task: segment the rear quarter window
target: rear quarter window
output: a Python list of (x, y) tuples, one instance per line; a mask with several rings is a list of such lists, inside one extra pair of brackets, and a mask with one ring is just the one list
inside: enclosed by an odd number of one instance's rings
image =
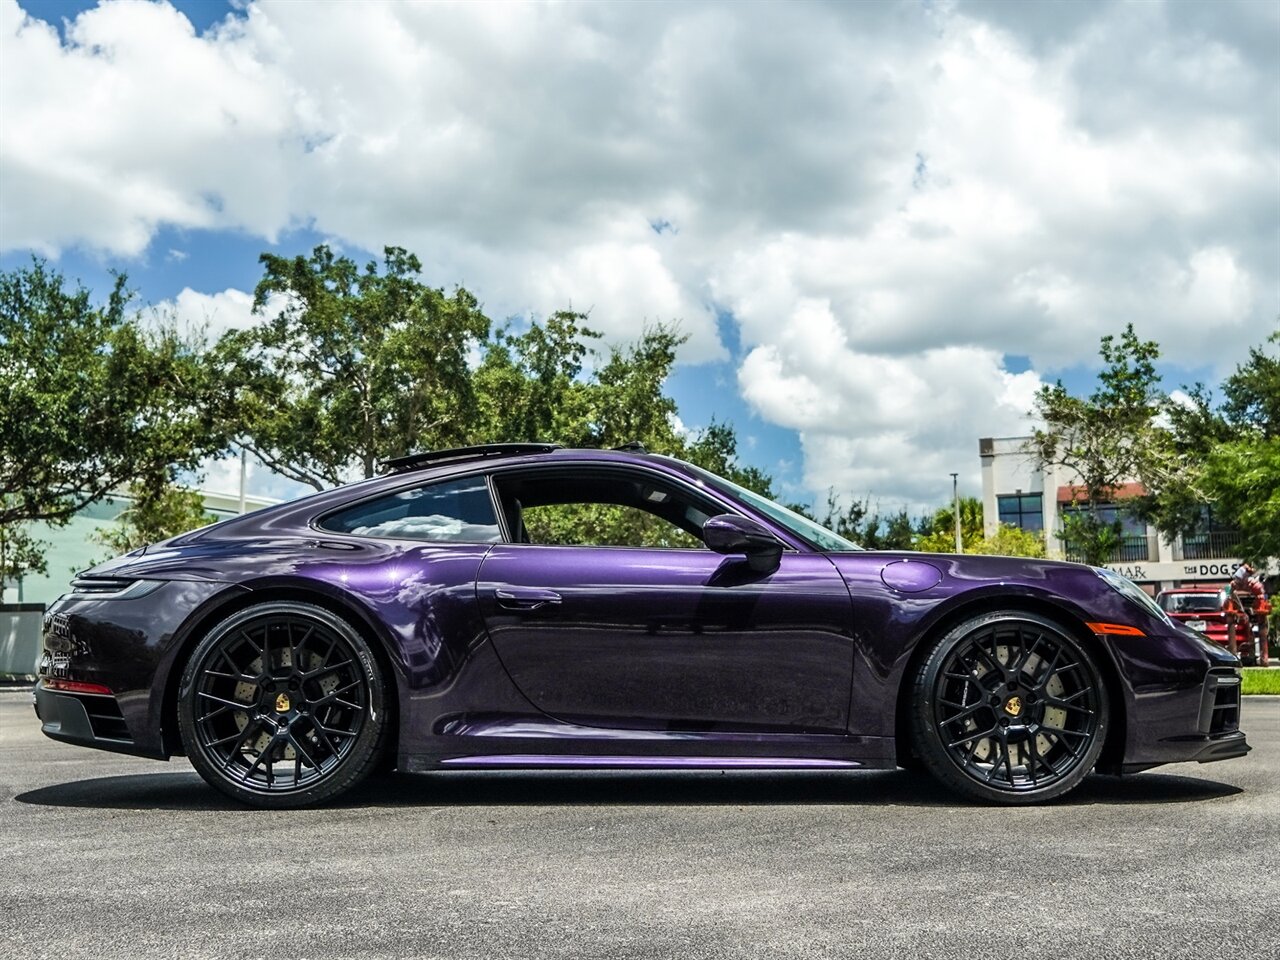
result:
[(370, 500), (325, 516), (317, 523), (321, 528), (332, 532), (377, 538), (416, 540), (434, 542), (494, 543), (500, 540), (500, 529), (484, 477), (469, 477), (438, 482), (403, 490)]

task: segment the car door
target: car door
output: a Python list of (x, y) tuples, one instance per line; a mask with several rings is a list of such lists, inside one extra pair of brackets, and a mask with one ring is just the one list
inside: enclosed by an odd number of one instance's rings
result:
[[(507, 543), (496, 545), (481, 564), (476, 584), (481, 610), (494, 647), (517, 687), (542, 711), (564, 721), (608, 728), (708, 731), (843, 732), (847, 725), (853, 659), (850, 598), (842, 578), (825, 555), (786, 550), (776, 571), (753, 572), (742, 557), (725, 557), (701, 546), (690, 549), (628, 545)], [(672, 479), (649, 476), (640, 480), (672, 495), (693, 496)], [(730, 513), (723, 503), (699, 503), (695, 509)], [(627, 482), (635, 482), (636, 468), (616, 468)]]

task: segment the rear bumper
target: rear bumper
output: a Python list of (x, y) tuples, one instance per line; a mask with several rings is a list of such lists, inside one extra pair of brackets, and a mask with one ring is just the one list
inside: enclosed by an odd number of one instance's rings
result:
[(33, 689), (33, 704), (44, 734), (54, 740), (116, 752), (159, 759), (168, 759), (166, 755), (137, 746), (114, 697), (96, 694), (75, 694), (49, 690), (41, 679)]

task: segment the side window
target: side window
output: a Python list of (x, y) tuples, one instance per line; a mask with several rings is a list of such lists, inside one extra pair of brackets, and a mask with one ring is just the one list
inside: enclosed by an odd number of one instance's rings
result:
[(706, 549), (701, 533), (702, 525), (710, 516), (724, 511), (714, 503), (661, 478), (634, 471), (600, 468), (575, 471), (546, 470), (494, 475), (499, 499), (516, 542), (563, 545)]
[(325, 517), (319, 524), (324, 529), (339, 533), (382, 538), (446, 542), (491, 543), (500, 540), (500, 530), (485, 480), (482, 476), (450, 480), (401, 491), (365, 502)]
[(635, 507), (619, 504), (576, 503), (537, 506), (523, 509), (522, 513), (530, 543), (594, 546), (622, 546), (696, 549), (705, 547), (701, 539), (664, 518)]

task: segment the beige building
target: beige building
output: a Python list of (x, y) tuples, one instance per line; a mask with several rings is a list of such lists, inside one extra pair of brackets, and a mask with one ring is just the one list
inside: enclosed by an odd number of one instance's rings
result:
[[(984, 438), (978, 441), (982, 467), (984, 521), (987, 535), (993, 534), (999, 521), (1044, 534), (1049, 555), (1061, 559), (1080, 559), (1055, 535), (1062, 530), (1062, 516), (1082, 494), (1079, 475), (1058, 466), (1042, 470), (1028, 448), (1029, 437)], [(1200, 530), (1168, 542), (1154, 530), (1112, 505), (1108, 509), (1123, 525), (1123, 540), (1106, 566), (1154, 591), (1185, 585), (1223, 584), (1241, 561), (1237, 553), (1240, 533), (1215, 524), (1211, 510), (1207, 510)], [(1145, 492), (1135, 482), (1117, 492), (1124, 497)]]
[[(13, 603), (48, 605), (65, 591), (74, 573), (110, 558), (111, 550), (91, 537), (94, 532), (113, 523), (130, 502), (128, 494), (119, 493), (92, 505), (79, 512), (64, 526), (33, 524), (29, 530), (35, 539), (48, 544), (46, 552), (47, 572), (43, 575), (30, 575), (0, 584), (0, 604)], [(220, 521), (242, 512), (240, 495), (201, 490), (206, 511)], [(244, 511), (248, 512), (279, 502), (273, 499), (245, 496)]]

